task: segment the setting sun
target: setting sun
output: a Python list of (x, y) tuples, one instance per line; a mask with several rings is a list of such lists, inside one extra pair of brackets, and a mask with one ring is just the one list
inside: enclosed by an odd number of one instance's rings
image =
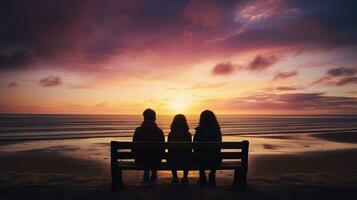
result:
[(182, 113), (187, 109), (188, 105), (187, 101), (181, 100), (175, 99), (177, 100), (172, 101), (169, 105), (170, 109), (176, 114), (177, 113)]

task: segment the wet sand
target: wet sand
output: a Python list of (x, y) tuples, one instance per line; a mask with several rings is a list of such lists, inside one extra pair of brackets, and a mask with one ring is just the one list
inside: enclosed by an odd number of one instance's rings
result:
[(338, 142), (349, 143), (353, 143), (357, 144), (357, 133), (355, 132), (350, 132), (348, 133), (333, 133), (317, 134), (313, 134), (313, 136), (318, 138), (333, 141)]
[(174, 200), (191, 199), (355, 199), (357, 195), (357, 149), (349, 150), (329, 151), (288, 155), (250, 155), (248, 182), (249, 191), (245, 193), (234, 191), (231, 186), (233, 171), (217, 171), (217, 187), (203, 187), (196, 184), (198, 172), (190, 172), (190, 182), (187, 187), (171, 185), (171, 174), (167, 172), (160, 172), (157, 183), (147, 186), (141, 186), (142, 171), (124, 171), (125, 190), (117, 194), (110, 193), (110, 172), (107, 160), (81, 159), (60, 154), (61, 148), (49, 151), (37, 150), (21, 151), (14, 153), (0, 153), (1, 164), (0, 169), (0, 199), (170, 199)]

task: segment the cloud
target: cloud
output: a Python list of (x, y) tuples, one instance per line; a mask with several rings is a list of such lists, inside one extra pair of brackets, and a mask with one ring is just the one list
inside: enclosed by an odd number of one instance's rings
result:
[[(0, 71), (33, 69), (59, 71), (67, 73), (73, 72), (86, 75), (92, 72), (95, 80), (120, 80), (141, 77), (168, 78), (210, 58), (218, 61), (226, 61), (226, 59), (255, 53), (278, 50), (290, 53), (302, 50), (339, 48), (352, 47), (353, 51), (357, 42), (356, 15), (354, 2), (325, 0), (323, 5), (317, 1), (289, 1), (271, 0), (267, 1), (195, 0), (190, 1), (174, 0), (167, 1), (155, 0), (149, 3), (141, 0), (121, 1), (90, 1), (86, 3), (79, 1), (62, 0), (54, 2), (46, 1), (5, 1), (0, 8), (1, 39), (0, 60)], [(267, 56), (258, 56), (244, 69), (256, 72), (268, 69), (274, 64), (276, 58)], [(12, 58), (12, 53), (24, 50), (30, 54), (30, 59)], [(138, 53), (147, 49), (156, 53), (155, 58), (150, 59)]]
[(291, 5), (289, 5), (283, 1), (277, 0), (272, 0), (268, 1), (264, 0), (256, 0), (249, 3), (248, 2), (245, 6), (241, 6), (241, 7), (236, 14), (235, 20), (244, 23), (250, 23), (271, 22), (279, 21), (279, 19), (284, 18), (288, 16), (293, 16), (300, 13), (299, 9)]
[(43, 78), (39, 81), (39, 85), (43, 86), (44, 87), (53, 87), (58, 86), (63, 84), (62, 79), (60, 76), (49, 76), (44, 78)]
[(12, 82), (7, 85), (8, 88), (16, 87), (20, 86), (15, 82)]
[(348, 84), (357, 84), (357, 77), (346, 77), (339, 79), (336, 83), (337, 86), (342, 86)]
[(223, 110), (248, 111), (254, 110), (255, 112), (266, 111), (268, 110), (276, 113), (285, 112), (289, 112), (297, 113), (302, 112), (311, 113), (319, 111), (319, 112), (324, 111), (334, 113), (357, 113), (357, 97), (330, 96), (326, 95), (322, 93), (292, 93), (286, 94), (264, 93), (256, 93), (241, 97), (224, 100), (215, 99), (211, 100), (205, 103), (213, 104), (213, 106), (219, 108)]
[(312, 83), (313, 84), (319, 84), (321, 83), (329, 85), (342, 86), (349, 84), (357, 84), (357, 78), (355, 75), (357, 74), (357, 70), (356, 68), (338, 67), (339, 68), (334, 68), (327, 71), (325, 76), (324, 76), (317, 80)]
[[(120, 75), (137, 68), (135, 76), (141, 72), (142, 66), (159, 74), (166, 70), (174, 73), (172, 68), (178, 69), (204, 60), (211, 56), (215, 56), (221, 59), (247, 51), (253, 51), (283, 47), (289, 51), (296, 51), (296, 49), (336, 48), (349, 46), (357, 44), (356, 18), (355, 3), (340, 1), (325, 0), (323, 5), (317, 1), (282, 1), (278, 0), (266, 1), (196, 0), (189, 1), (175, 0), (168, 1), (156, 0), (149, 3), (140, 0), (122, 1), (90, 1), (86, 3), (79, 1), (62, 0), (54, 2), (44, 1), (5, 1), (0, 8), (0, 22), (2, 29), (0, 35), (2, 47), (1, 51), (0, 68), (22, 70), (31, 66), (25, 62), (13, 61), (18, 59), (9, 59), (10, 55), (15, 51), (25, 50), (33, 55), (36, 68), (55, 69), (87, 73), (96, 73), (104, 76), (114, 74)], [(142, 62), (141, 58), (136, 53), (145, 49), (150, 49), (156, 52), (163, 59), (159, 59), (153, 63)], [(248, 69), (257, 70), (263, 69), (270, 63), (258, 58)], [(190, 41), (183, 37), (184, 33), (189, 33)], [(164, 66), (171, 66), (170, 71)]]
[(191, 20), (193, 25), (200, 25), (206, 27), (214, 27), (218, 25), (222, 20), (223, 19), (224, 9), (217, 3), (220, 1), (212, 0), (191, 0), (186, 7), (184, 11), (184, 16), (189, 19)]
[(8, 55), (0, 54), (0, 71), (3, 70), (11, 70), (26, 69), (29, 65), (33, 64), (35, 59), (34, 60), (33, 54), (27, 51), (14, 51)]
[(270, 67), (278, 61), (278, 58), (275, 56), (267, 56), (257, 55), (245, 68), (246, 70), (253, 71), (261, 71), (266, 69)]
[(333, 77), (344, 76), (352, 76), (356, 74), (357, 73), (357, 69), (353, 68), (339, 67), (340, 68), (336, 68), (328, 70), (327, 73), (330, 76), (335, 76)]
[(212, 72), (213, 75), (226, 75), (234, 73), (235, 70), (245, 70), (253, 72), (261, 72), (275, 64), (278, 60), (279, 59), (275, 56), (263, 56), (259, 54), (255, 56), (253, 60), (246, 65), (233, 64), (230, 62), (223, 62), (219, 63), (213, 67)]
[[(2, 3), (0, 10), (0, 22), (3, 31), (0, 34), (2, 50), (11, 49), (15, 49), (16, 52), (23, 47), (36, 56), (36, 61), (42, 64), (39, 68), (56, 68), (65, 69), (71, 71), (81, 71), (94, 72), (106, 71), (107, 64), (111, 62), (121, 54), (125, 48), (129, 47), (134, 45), (133, 41), (140, 42), (137, 38), (138, 33), (144, 34), (146, 28), (151, 26), (154, 21), (160, 24), (162, 21), (174, 19), (168, 15), (175, 12), (168, 12), (166, 18), (158, 15), (154, 10), (150, 14), (141, 13), (146, 16), (141, 16), (136, 12), (140, 9), (149, 10), (148, 6), (141, 5), (141, 0), (123, 1), (110, 1), (106, 2), (96, 1), (85, 2), (79, 1), (64, 0), (56, 2), (38, 1), (30, 3), (25, 1), (10, 1)], [(12, 56), (0, 56), (0, 67), (4, 69), (11, 69), (22, 70), (27, 62), (27, 53), (20, 58)], [(171, 4), (161, 5), (157, 3), (159, 10)], [(16, 54), (7, 52), (6, 54)], [(136, 14), (136, 17), (130, 17)], [(46, 18), (46, 22), (42, 21)], [(168, 11), (171, 9), (164, 9)]]
[(343, 1), (325, 0), (323, 5), (318, 1), (282, 1), (278, 0), (266, 1), (260, 1), (258, 0), (240, 4), (236, 13), (235, 20), (241, 24), (240, 31), (221, 40), (217, 41), (233, 50), (252, 50), (279, 47), (289, 47), (293, 51), (305, 51), (313, 49), (334, 49), (344, 47), (353, 46), (357, 43), (356, 28), (357, 22), (353, 19), (357, 17), (356, 13), (352, 7), (357, 5), (356, 2)]
[(298, 73), (295, 69), (294, 71), (282, 72), (277, 73), (273, 78), (272, 80), (274, 81), (280, 79), (285, 79), (295, 76), (299, 75), (298, 74)]
[(281, 91), (285, 91), (298, 90), (298, 88), (297, 87), (289, 86), (278, 86), (280, 87), (276, 87), (275, 89)]
[(231, 64), (233, 63), (227, 62), (225, 63), (218, 63), (217, 66), (216, 64), (212, 70), (212, 74), (215, 75), (227, 75), (233, 73), (235, 69), (235, 65)]

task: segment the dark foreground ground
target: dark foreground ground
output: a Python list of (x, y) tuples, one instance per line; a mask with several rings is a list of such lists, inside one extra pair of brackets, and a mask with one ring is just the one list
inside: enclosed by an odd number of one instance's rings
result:
[(187, 187), (181, 186), (175, 186), (170, 183), (171, 179), (170, 173), (160, 172), (158, 183), (147, 186), (140, 185), (141, 172), (124, 171), (125, 190), (117, 194), (110, 193), (110, 179), (109, 166), (106, 161), (84, 160), (66, 157), (55, 152), (44, 153), (43, 151), (27, 151), (8, 154), (0, 153), (0, 199), (124, 199), (164, 199), (177, 200), (200, 199), (280, 199), (357, 199), (357, 150), (347, 150), (343, 151), (335, 151), (293, 155), (269, 155), (251, 156), (248, 177), (249, 189), (246, 193), (234, 191), (231, 187), (232, 171), (218, 171), (217, 176), (217, 187), (202, 187), (196, 184), (197, 172), (190, 173), (190, 183)]

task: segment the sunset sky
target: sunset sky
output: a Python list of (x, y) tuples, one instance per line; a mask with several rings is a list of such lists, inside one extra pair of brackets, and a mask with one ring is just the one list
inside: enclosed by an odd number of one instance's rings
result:
[(205, 109), (210, 109), (219, 114), (357, 114), (357, 1), (349, 0), (300, 1), (266, 0), (246, 1), (234, 0), (130, 0), (125, 1), (61, 0), (56, 1), (40, 0), (28, 1), (6, 0), (0, 2), (0, 113), (60, 113), (87, 114), (91, 113), (112, 114), (139, 114), (147, 107), (153, 108), (160, 114), (170, 114), (179, 113), (196, 114)]

